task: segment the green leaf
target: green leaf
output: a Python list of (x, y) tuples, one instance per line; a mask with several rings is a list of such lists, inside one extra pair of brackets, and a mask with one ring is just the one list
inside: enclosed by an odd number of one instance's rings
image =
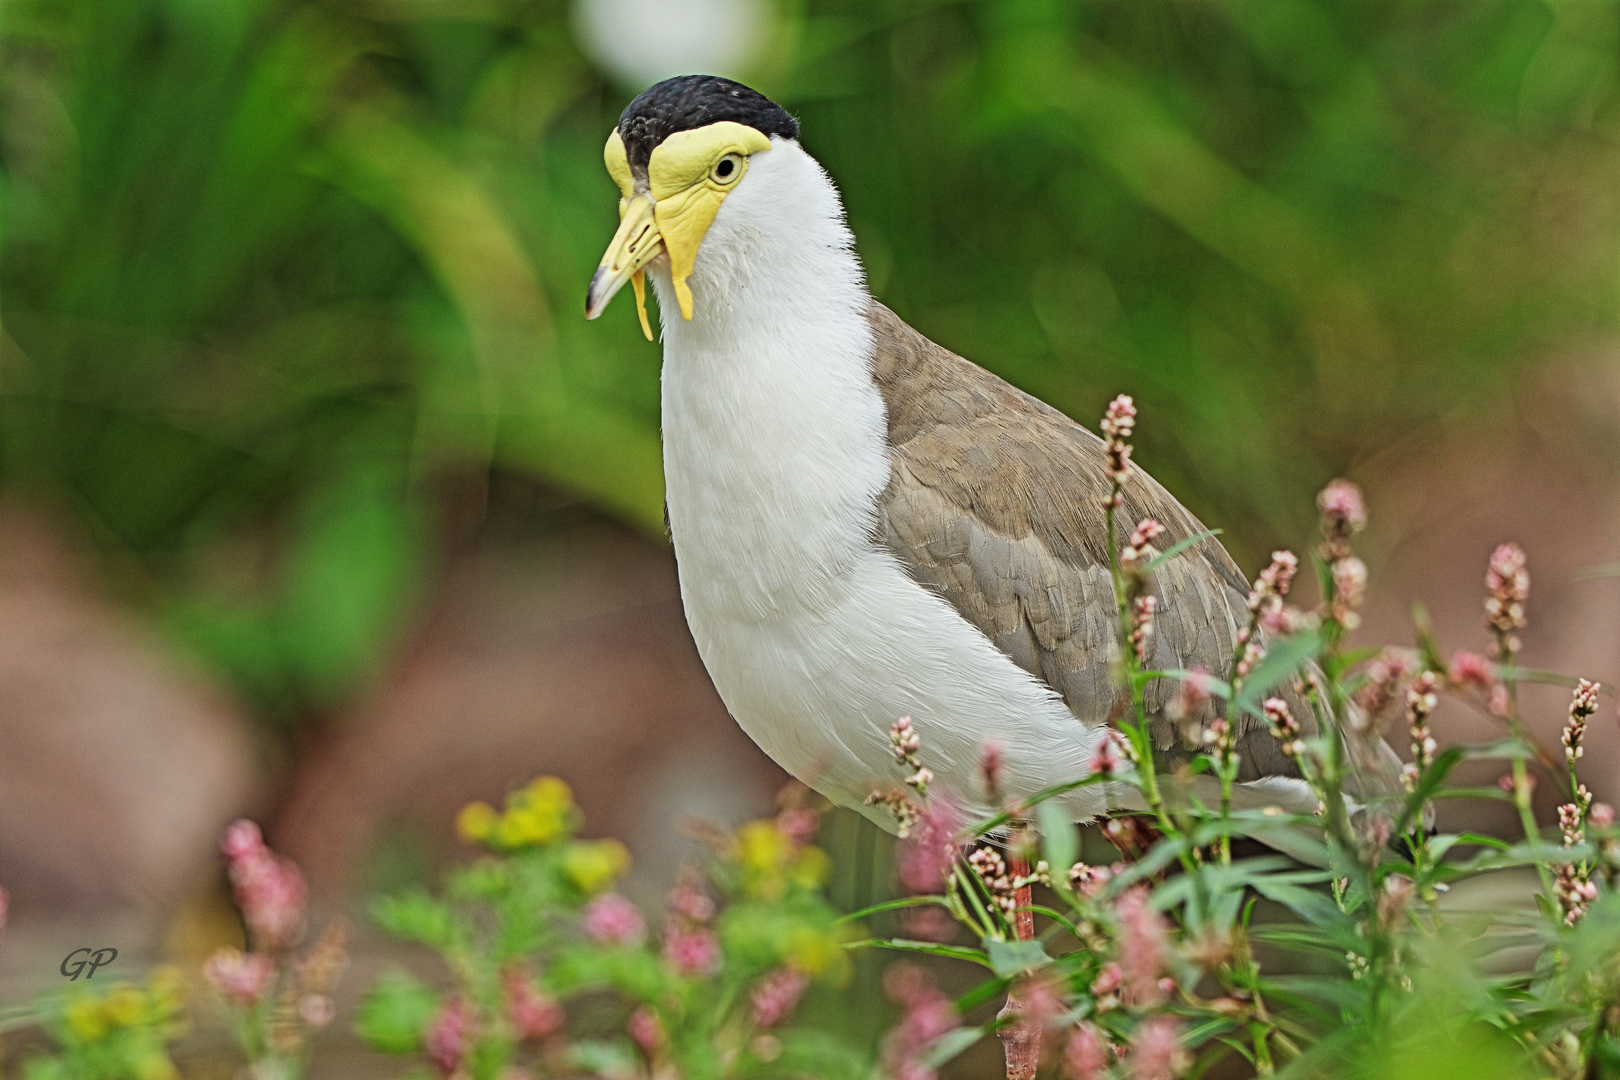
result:
[(1146, 569), (1149, 574), (1170, 560), (1197, 544), (1219, 535), (1222, 530), (1205, 530), (1181, 540), (1151, 560)]
[(639, 1060), (635, 1051), (624, 1041), (581, 1040), (570, 1047), (568, 1055), (573, 1065), (588, 1075), (605, 1077), (634, 1076), (639, 1065)]
[(1293, 635), (1270, 643), (1266, 654), (1249, 678), (1243, 682), (1238, 698), (1234, 705), (1236, 712), (1261, 715), (1258, 708), (1260, 701), (1285, 679), (1314, 657), (1321, 650), (1322, 638), (1318, 633), (1310, 632)]
[(1037, 815), (1044, 854), (1054, 880), (1066, 880), (1067, 871), (1078, 859), (1079, 839), (1077, 830), (1068, 811), (1060, 803), (1049, 801), (1040, 804), (1037, 809)]
[(896, 951), (920, 953), (968, 961), (987, 968), (992, 967), (984, 951), (971, 948), (922, 942), (903, 939), (884, 939), (872, 938), (847, 943), (844, 947), (851, 950), (862, 948), (880, 948)]
[(455, 932), (452, 915), (448, 908), (421, 890), (414, 890), (403, 894), (379, 899), (372, 906), (372, 918), (382, 928), (397, 935), (437, 948), (443, 948), (453, 941)]
[(991, 969), (999, 976), (1008, 977), (1049, 965), (1052, 961), (1039, 940), (1002, 941), (995, 939), (985, 939), (983, 943)]
[(940, 906), (949, 908), (949, 904), (942, 896), (928, 895), (921, 895), (896, 899), (872, 905), (841, 916), (835, 920), (835, 925), (847, 924), (884, 912), (922, 906)]
[(1254, 889), (1270, 900), (1283, 904), (1313, 926), (1326, 927), (1342, 925), (1349, 918), (1331, 898), (1320, 892), (1287, 882), (1262, 877), (1254, 880), (1250, 883)]
[(937, 1039), (922, 1058), (922, 1064), (931, 1069), (939, 1068), (978, 1042), (985, 1032), (982, 1027), (960, 1027), (947, 1032)]
[(440, 1008), (439, 995), (401, 970), (384, 974), (361, 999), (355, 1023), (355, 1031), (370, 1047), (383, 1053), (402, 1054), (419, 1052), (422, 1047), (422, 1032)]

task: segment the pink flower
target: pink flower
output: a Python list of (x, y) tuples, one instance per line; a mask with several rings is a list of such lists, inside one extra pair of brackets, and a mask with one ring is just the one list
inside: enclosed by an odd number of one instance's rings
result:
[(722, 958), (717, 939), (712, 931), (702, 928), (688, 930), (674, 925), (665, 928), (664, 955), (679, 974), (688, 977), (712, 975), (720, 969)]
[(1068, 880), (1071, 887), (1088, 899), (1094, 899), (1099, 896), (1115, 872), (1112, 868), (1104, 866), (1091, 866), (1082, 862), (1077, 862), (1068, 870)]
[(0, 887), (0, 933), (3, 933), (6, 925), (10, 902), (9, 893), (2, 887)]
[(1064, 1067), (1069, 1080), (1103, 1080), (1108, 1063), (1107, 1047), (1094, 1024), (1083, 1021), (1070, 1035), (1064, 1050)]
[(1589, 820), (1596, 828), (1609, 828), (1614, 824), (1616, 817), (1614, 808), (1610, 804), (1598, 802), (1593, 804), (1589, 812)]
[(628, 945), (638, 944), (645, 936), (646, 928), (644, 920), (634, 905), (620, 894), (611, 892), (597, 897), (590, 902), (583, 912), (581, 926), (587, 937), (597, 944)]
[(1206, 670), (1200, 667), (1194, 667), (1182, 678), (1177, 695), (1167, 705), (1166, 714), (1172, 721), (1195, 720), (1200, 716), (1211, 699), (1215, 681)]
[(297, 1014), (310, 1027), (319, 1028), (327, 1026), (335, 1018), (336, 1012), (335, 1003), (329, 995), (322, 993), (306, 993), (299, 996), (297, 1003)]
[(1128, 1062), (1130, 1080), (1170, 1080), (1186, 1068), (1186, 1055), (1179, 1045), (1180, 1024), (1172, 1018), (1160, 1016), (1152, 1018), (1144, 1022), (1137, 1032)]
[(1485, 624), (1497, 637), (1496, 650), (1500, 659), (1508, 662), (1517, 651), (1520, 644), (1514, 632), (1526, 626), (1525, 604), (1528, 598), (1529, 580), (1525, 552), (1515, 544), (1509, 543), (1498, 546), (1490, 557), (1485, 582), (1489, 594), (1484, 603), (1486, 615)]
[(897, 874), (901, 884), (908, 892), (916, 894), (940, 892), (960, 850), (955, 835), (962, 823), (954, 807), (940, 797), (933, 797), (923, 808), (905, 841), (901, 843), (897, 861)]
[(627, 1031), (644, 1053), (651, 1057), (663, 1042), (662, 1026), (657, 1013), (649, 1006), (641, 1005), (631, 1015), (627, 1023)]
[(1019, 1013), (1022, 1019), (1044, 1032), (1057, 1026), (1058, 1022), (1069, 1010), (1062, 983), (1049, 975), (1038, 975), (1021, 980), (1010, 993), (1009, 1000), (1017, 1000), (1020, 1005)]
[(988, 738), (980, 745), (980, 771), (986, 791), (992, 803), (1001, 803), (1001, 778), (1004, 761), (1004, 746), (998, 739)]
[(1328, 484), (1318, 495), (1317, 503), (1325, 524), (1333, 534), (1345, 536), (1361, 530), (1367, 522), (1367, 510), (1361, 491), (1354, 483), (1341, 479), (1336, 479)]
[(1154, 553), (1151, 543), (1165, 532), (1164, 526), (1153, 518), (1145, 518), (1140, 521), (1131, 535), (1120, 559), (1122, 566), (1132, 573), (1141, 574), (1146, 568), (1144, 564), (1151, 560)]
[(1471, 652), (1459, 650), (1453, 656), (1448, 677), (1451, 683), (1458, 688), (1473, 687), (1488, 694), (1496, 683), (1495, 667), (1481, 655)]
[(688, 881), (682, 881), (670, 894), (669, 905), (671, 912), (691, 922), (700, 924), (708, 922), (715, 915), (715, 905), (708, 895), (699, 887)]
[(1116, 993), (1122, 985), (1123, 975), (1120, 965), (1114, 962), (1109, 962), (1102, 967), (1090, 987), (1091, 993), (1097, 997), (1104, 997)]
[(943, 943), (949, 942), (956, 934), (957, 924), (945, 909), (933, 905), (903, 909), (899, 914), (900, 927), (903, 935), (909, 939)]
[(1116, 900), (1114, 910), (1119, 923), (1118, 960), (1123, 978), (1125, 1000), (1134, 1005), (1154, 1005), (1163, 1001), (1164, 996), (1158, 982), (1165, 965), (1166, 929), (1164, 919), (1150, 908), (1148, 891), (1144, 886), (1128, 890)]
[(819, 826), (819, 814), (814, 810), (804, 807), (790, 807), (779, 812), (775, 820), (777, 829), (795, 845), (807, 844), (813, 839)]
[(1105, 729), (1094, 753), (1089, 766), (1091, 772), (1104, 776), (1110, 776), (1116, 773), (1127, 756), (1122, 751), (1124, 737), (1115, 729)]
[(226, 828), (221, 846), (228, 859), (228, 873), (233, 886), (234, 898), (252, 935), (256, 947), (271, 951), (291, 947), (302, 933), (306, 912), (307, 889), (302, 873), (294, 863), (277, 855), (263, 844), (261, 832), (253, 822), (243, 819)]
[(277, 975), (275, 964), (261, 953), (245, 953), (226, 946), (217, 950), (205, 961), (202, 971), (203, 977), (216, 992), (238, 1006), (250, 1007), (258, 1003)]
[(248, 858), (261, 852), (265, 847), (259, 825), (248, 819), (239, 819), (227, 827), (221, 839), (221, 850), (230, 861)]
[(937, 1074), (924, 1061), (925, 1052), (939, 1038), (957, 1025), (956, 1011), (950, 999), (938, 990), (921, 970), (909, 964), (895, 964), (884, 975), (884, 985), (889, 997), (905, 1008), (901, 1018), (884, 1039), (883, 1058), (887, 1074), (898, 1080), (933, 1080)]
[(755, 1025), (767, 1029), (780, 1023), (791, 1015), (809, 984), (809, 978), (799, 971), (785, 967), (769, 973), (750, 990), (750, 997)]
[(511, 968), (504, 974), (502, 988), (506, 1012), (520, 1039), (542, 1039), (562, 1029), (567, 1019), (565, 1010), (556, 999), (540, 990), (520, 968)]
[(1128, 440), (1133, 432), (1137, 411), (1130, 395), (1121, 394), (1110, 402), (1100, 426), (1106, 436), (1113, 440)]
[(441, 1076), (448, 1077), (458, 1072), (464, 1062), (474, 1034), (475, 1020), (471, 1009), (461, 998), (454, 998), (443, 1007), (430, 1023), (423, 1036), (424, 1052)]
[(1597, 710), (1600, 684), (1580, 678), (1570, 704), (1568, 720), (1563, 730), (1562, 737), (1567, 762), (1571, 767), (1584, 753), (1582, 742), (1587, 721)]

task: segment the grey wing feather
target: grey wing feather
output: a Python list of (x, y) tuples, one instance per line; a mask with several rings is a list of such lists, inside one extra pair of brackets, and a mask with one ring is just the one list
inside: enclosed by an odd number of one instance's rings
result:
[[(879, 501), (878, 538), (892, 550), (916, 580), (939, 593), (1012, 660), (1053, 687), (1077, 718), (1089, 725), (1105, 722), (1118, 704), (1111, 663), (1120, 638), (1109, 571), (1103, 503), (1110, 483), (1102, 440), (1057, 411), (924, 338), (876, 302), (869, 313), (876, 346), (873, 376), (887, 403), (892, 467), (889, 485)], [(1158, 569), (1153, 589), (1160, 599), (1151, 664), (1161, 670), (1198, 668), (1225, 676), (1245, 612), (1247, 583), (1221, 544), (1208, 538)], [(1125, 488), (1125, 505), (1117, 517), (1124, 532), (1145, 516), (1166, 526), (1161, 549), (1203, 531), (1202, 525), (1152, 478), (1135, 469)], [(1245, 780), (1267, 775), (1299, 776), (1298, 767), (1260, 722), (1248, 717), (1236, 725)], [(1164, 715), (1179, 687), (1173, 680), (1158, 680), (1146, 692), (1155, 745), (1171, 757), (1187, 752), (1177, 728)], [(1305, 706), (1287, 689), (1297, 716), (1314, 728)], [(1202, 725), (1218, 715), (1213, 704), (1191, 722)]]

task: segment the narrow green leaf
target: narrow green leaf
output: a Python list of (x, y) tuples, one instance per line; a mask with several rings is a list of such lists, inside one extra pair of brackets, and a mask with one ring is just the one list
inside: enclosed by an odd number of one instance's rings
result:
[(983, 950), (965, 947), (945, 945), (901, 939), (888, 939), (870, 938), (844, 944), (845, 949), (876, 948), (933, 955), (962, 960), (990, 968), (990, 962)]
[(1037, 809), (1037, 815), (1044, 854), (1054, 880), (1064, 878), (1068, 869), (1077, 861), (1079, 848), (1078, 833), (1069, 813), (1060, 803), (1048, 801), (1040, 804)]
[(1300, 633), (1271, 643), (1265, 656), (1255, 670), (1244, 683), (1235, 705), (1236, 711), (1260, 715), (1258, 708), (1260, 701), (1285, 679), (1316, 655), (1322, 646), (1322, 637), (1315, 633)]
[(978, 1042), (985, 1033), (983, 1027), (960, 1027), (947, 1032), (937, 1039), (922, 1058), (922, 1064), (931, 1069), (938, 1069)]
[(1203, 541), (1220, 535), (1221, 529), (1203, 531), (1188, 537), (1176, 543), (1150, 561), (1146, 569), (1150, 573), (1190, 548)]
[(1010, 978), (1015, 975), (1051, 964), (1051, 958), (1046, 952), (1042, 943), (1036, 940), (1003, 941), (986, 938), (983, 942), (990, 967), (997, 975)]

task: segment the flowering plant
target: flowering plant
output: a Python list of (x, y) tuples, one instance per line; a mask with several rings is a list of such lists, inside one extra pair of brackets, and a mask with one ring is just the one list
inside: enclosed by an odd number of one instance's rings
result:
[(39, 1022), (60, 1046), (57, 1053), (37, 1055), (24, 1061), (22, 1080), (179, 1080), (180, 1075), (169, 1054), (168, 1044), (185, 1031), (186, 980), (177, 968), (165, 966), (153, 969), (143, 986), (120, 982), (98, 990), (87, 985), (44, 997), (30, 1018)]
[(815, 983), (838, 985), (851, 973), (836, 913), (820, 893), (831, 863), (812, 843), (817, 814), (800, 806), (707, 838), (711, 855), (704, 871), (690, 870), (674, 889), (656, 931), (613, 885), (628, 867), (628, 853), (617, 841), (576, 839), (581, 820), (566, 784), (544, 776), (507, 797), (504, 810), (474, 802), (458, 816), (460, 835), (486, 851), (480, 861), (452, 873), (440, 897), (418, 890), (382, 900), (373, 913), (384, 928), (432, 948), (443, 958), (454, 985), (442, 993), (396, 971), (371, 989), (361, 1008), (359, 1031), (377, 1050), (423, 1055), (435, 1075), (452, 1080), (505, 1080), (552, 1075), (749, 1077), (791, 1071), (819, 1075), (847, 1071), (848, 1052), (787, 1024), (802, 996)]
[[(888, 1072), (905, 1080), (930, 1080), (942, 1063), (992, 1032), (1004, 1041), (1009, 1078), (1032, 1078), (1042, 1049), (1059, 1056), (1069, 1080), (1161, 1080), (1211, 1071), (1297, 1076), (1600, 1077), (1620, 1067), (1620, 838), (1613, 809), (1596, 802), (1575, 772), (1600, 687), (1517, 665), (1529, 583), (1524, 552), (1508, 543), (1491, 555), (1486, 577), (1490, 657), (1459, 651), (1448, 663), (1419, 615), (1416, 649), (1350, 650), (1344, 636), (1358, 625), (1368, 572), (1350, 544), (1368, 518), (1359, 489), (1342, 479), (1321, 491), (1322, 538), (1313, 556), (1323, 601), (1310, 611), (1286, 603), (1300, 560), (1281, 551), (1254, 583), (1229, 673), (1151, 670), (1155, 570), (1210, 534), (1156, 552), (1159, 523), (1144, 519), (1119, 546), (1115, 518), (1130, 465), (1135, 406), (1121, 396), (1103, 421), (1114, 485), (1105, 503), (1121, 646), (1116, 670), (1122, 703), (1085, 776), (1017, 802), (999, 792), (999, 747), (984, 747), (983, 787), (1000, 814), (965, 827), (945, 802), (929, 795), (928, 749), (905, 717), (890, 731), (896, 758), (914, 794), (873, 793), (894, 810), (905, 845), (898, 866), (912, 896), (857, 913), (864, 918), (892, 908), (944, 911), (947, 923), (914, 921), (912, 935), (861, 944), (954, 958), (986, 969), (985, 981), (952, 1001), (910, 967), (892, 971), (888, 991), (905, 1012), (887, 1044)], [(1094, 783), (1133, 808), (1112, 814), (1104, 829), (1126, 857), (1107, 866), (1081, 863), (1077, 833), (1056, 797)], [(1519, 841), (1432, 829), (1434, 799), (1510, 800), (1525, 832)], [(1526, 732), (1517, 687), (1530, 679), (1574, 687), (1558, 759)], [(1315, 810), (1237, 799), (1244, 753), (1286, 759)], [(1428, 723), (1442, 693), (1476, 706), (1501, 724), (1502, 739), (1485, 746), (1438, 747)], [(1529, 870), (1540, 884), (1532, 905), (1484, 912), (1453, 898), (1452, 887)], [(1565, 796), (1556, 837), (1538, 826), (1530, 803), (1537, 765)], [(1508, 767), (1498, 788), (1447, 787), (1451, 772), (1466, 759), (1503, 759)], [(1164, 713), (1177, 735), (1150, 719), (1144, 692), (1160, 679), (1178, 685)], [(1383, 743), (1382, 730), (1403, 716), (1412, 758), (1402, 767)], [(963, 1018), (1005, 993), (1006, 1009), (979, 1024)]]

